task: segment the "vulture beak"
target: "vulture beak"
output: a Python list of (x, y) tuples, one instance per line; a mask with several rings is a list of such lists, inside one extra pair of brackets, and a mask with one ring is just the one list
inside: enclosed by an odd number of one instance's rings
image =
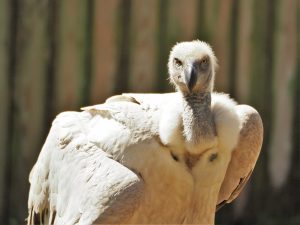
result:
[(186, 84), (190, 92), (191, 92), (195, 85), (197, 81), (197, 78), (198, 74), (197, 76), (198, 71), (197, 68), (197, 64), (196, 66), (194, 62), (193, 64), (189, 65), (186, 71), (185, 72), (185, 78)]

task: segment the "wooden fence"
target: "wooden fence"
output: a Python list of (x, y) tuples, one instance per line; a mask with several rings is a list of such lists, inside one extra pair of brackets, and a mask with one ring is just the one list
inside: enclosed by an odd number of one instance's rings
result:
[(166, 65), (170, 48), (177, 42), (185, 40), (200, 39), (211, 43), (219, 60), (219, 68), (216, 80), (216, 90), (228, 92), (241, 103), (252, 105), (261, 113), (265, 128), (265, 139), (262, 153), (250, 183), (240, 198), (236, 203), (221, 210), (217, 215), (218, 224), (300, 224), (300, 77), (300, 0), (294, 0), (45, 0), (0, 0), (0, 208), (0, 224), (23, 224), (27, 213), (28, 175), (36, 159), (48, 132), (51, 122), (57, 113), (66, 110), (79, 110), (80, 106), (99, 103), (112, 94), (124, 92), (163, 92), (173, 90), (168, 86)]

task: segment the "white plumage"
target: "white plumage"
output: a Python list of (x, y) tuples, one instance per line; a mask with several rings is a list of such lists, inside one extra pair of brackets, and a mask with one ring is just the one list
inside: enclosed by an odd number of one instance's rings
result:
[[(251, 174), (261, 148), (262, 136), (262, 124), (258, 113), (249, 106), (239, 106), (225, 94), (212, 93), (216, 61), (210, 47), (204, 42), (195, 41), (177, 44), (170, 55), (169, 66), (170, 77), (178, 92), (166, 94), (125, 94), (108, 99), (106, 103), (84, 108), (84, 112), (65, 112), (58, 115), (54, 122), (37, 161), (30, 175), (30, 189), (28, 203), (29, 213), (28, 224), (34, 224), (37, 218), (44, 224), (143, 223), (184, 223), (213, 224), (216, 206), (233, 200), (238, 194)], [(207, 108), (191, 115), (191, 122), (187, 114), (199, 108), (192, 105), (192, 111), (185, 107), (186, 96), (202, 93), (211, 97)], [(212, 116), (213, 122), (195, 124), (198, 114), (204, 118)], [(203, 128), (208, 130), (202, 133)]]

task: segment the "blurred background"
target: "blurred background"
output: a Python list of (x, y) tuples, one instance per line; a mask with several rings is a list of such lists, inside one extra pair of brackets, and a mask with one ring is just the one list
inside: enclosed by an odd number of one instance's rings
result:
[(263, 119), (265, 130), (263, 149), (252, 177), (244, 192), (233, 204), (223, 207), (217, 214), (217, 224), (262, 224), (271, 225), (280, 224), (289, 225), (300, 224), (300, 67), (300, 0), (84, 0), (0, 0), (0, 224), (10, 225), (23, 224), (27, 215), (28, 175), (38, 155), (54, 118), (59, 112), (67, 110), (79, 110), (80, 106), (101, 103), (109, 96), (125, 92), (163, 92), (172, 91), (167, 80), (167, 61), (170, 48), (177, 42), (198, 39), (207, 41), (212, 45), (219, 60), (219, 68), (216, 79), (216, 91), (230, 93), (239, 103), (252, 105), (259, 111)]

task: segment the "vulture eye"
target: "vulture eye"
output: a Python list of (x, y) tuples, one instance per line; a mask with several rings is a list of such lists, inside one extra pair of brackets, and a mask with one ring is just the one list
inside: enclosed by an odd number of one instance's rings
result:
[(202, 59), (201, 58), (200, 64), (204, 66), (208, 64), (208, 58), (206, 57)]
[(177, 58), (174, 58), (174, 62), (175, 66), (179, 68), (182, 67), (183, 63), (182, 65), (182, 61)]

